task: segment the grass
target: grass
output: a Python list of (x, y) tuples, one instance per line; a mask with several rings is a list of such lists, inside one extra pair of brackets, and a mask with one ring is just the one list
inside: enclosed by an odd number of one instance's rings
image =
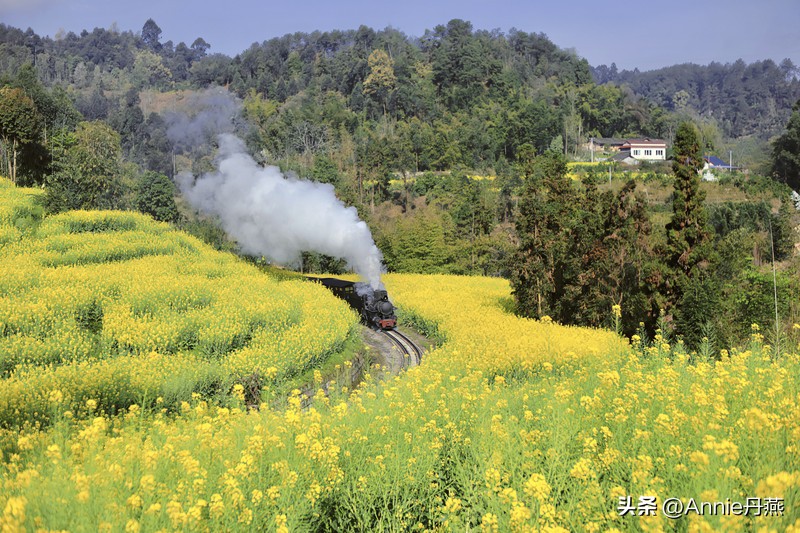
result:
[[(760, 198), (760, 196), (756, 197), (731, 184), (722, 184), (718, 182), (701, 182), (701, 189), (706, 195), (706, 203), (711, 204), (729, 202), (741, 202), (752, 201)], [(671, 197), (672, 191), (672, 186), (653, 181), (649, 183), (637, 182), (637, 192), (641, 192), (647, 199), (650, 207), (668, 203)], [(601, 190), (610, 190), (617, 193), (623, 186), (626, 181), (620, 180), (614, 180), (610, 185), (606, 182), (597, 187)]]

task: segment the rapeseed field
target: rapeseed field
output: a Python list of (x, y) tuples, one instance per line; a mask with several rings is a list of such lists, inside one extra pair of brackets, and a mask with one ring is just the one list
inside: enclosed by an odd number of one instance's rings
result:
[(15, 217), (31, 210), (37, 191), (4, 186), (0, 188), (0, 222), (10, 236), (1, 247), (0, 266), (4, 273), (0, 286), (0, 426), (10, 428), (48, 424), (55, 404), (74, 413), (82, 411), (87, 400), (93, 399), (104, 412), (113, 413), (134, 404), (151, 406), (158, 396), (171, 408), (192, 395), (231, 387), (237, 379), (255, 375), (274, 383), (313, 368), (345, 342), (358, 318), (322, 288), (296, 281), (279, 283), (228, 254), (215, 252), (194, 238), (136, 213), (74, 211), (45, 218), (38, 226), (21, 232), (15, 225)]
[[(795, 352), (775, 354), (755, 328), (749, 347), (710, 354), (691, 354), (666, 336), (628, 341), (611, 332), (517, 318), (512, 313), (508, 282), (498, 279), (450, 276), (386, 275), (385, 282), (403, 320), (424, 330), (438, 342), (419, 365), (397, 376), (369, 376), (354, 390), (334, 381), (307, 406), (297, 390), (281, 404), (247, 408), (242, 385), (230, 378), (257, 371), (265, 376), (265, 396), (280, 377), (314, 364), (350, 334), (355, 316), (313, 283), (277, 282), (167, 227), (130, 213), (66, 213), (13, 235), (0, 250), (4, 276), (0, 289), (3, 371), (0, 394), (3, 433), (0, 442), (0, 526), (2, 530), (203, 531), (413, 530), (418, 531), (800, 531), (800, 358)], [(622, 503), (676, 499), (701, 502), (782, 501), (783, 512), (747, 516), (689, 513), (676, 519), (628, 511)], [(13, 226), (14, 206), (0, 187), (0, 218)], [(71, 227), (118, 228), (91, 232), (91, 247)], [(220, 386), (230, 386), (227, 397), (212, 394)], [(141, 240), (124, 232), (153, 234)]]

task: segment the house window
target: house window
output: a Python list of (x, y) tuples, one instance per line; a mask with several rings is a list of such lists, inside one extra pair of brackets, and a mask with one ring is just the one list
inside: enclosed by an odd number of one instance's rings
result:
[(652, 154), (652, 150), (648, 149), (644, 150), (644, 155), (647, 156), (651, 156)]
[(640, 150), (636, 149), (633, 150), (633, 155), (636, 156), (640, 155)]
[(656, 151), (656, 155), (660, 156), (664, 154), (663, 150), (659, 150), (661, 149), (657, 150)]

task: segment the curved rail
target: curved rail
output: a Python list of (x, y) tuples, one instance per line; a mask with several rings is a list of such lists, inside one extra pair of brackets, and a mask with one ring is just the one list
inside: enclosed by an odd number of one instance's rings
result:
[[(401, 352), (413, 358), (415, 366), (420, 364), (422, 360), (423, 351), (410, 339), (405, 335), (396, 329), (390, 330), (383, 330), (383, 332), (390, 340), (393, 344), (399, 348)], [(404, 366), (406, 366), (405, 359), (404, 357)]]

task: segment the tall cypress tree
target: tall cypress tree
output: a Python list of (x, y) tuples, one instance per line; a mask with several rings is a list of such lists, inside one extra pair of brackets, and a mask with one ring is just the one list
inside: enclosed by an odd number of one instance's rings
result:
[(708, 216), (704, 206), (705, 194), (700, 188), (699, 172), (703, 165), (696, 128), (690, 123), (684, 122), (677, 131), (674, 144), (674, 160), (672, 165), (674, 176), (674, 189), (672, 206), (673, 212), (671, 220), (666, 226), (667, 236), (667, 263), (674, 271), (679, 286), (696, 273), (708, 267), (711, 251), (711, 233), (708, 226)]
[(674, 176), (673, 215), (666, 227), (667, 238), (665, 258), (670, 272), (665, 287), (669, 304), (678, 307), (674, 311), (679, 334), (685, 335), (688, 345), (695, 345), (702, 336), (703, 324), (712, 319), (718, 298), (717, 289), (709, 274), (714, 261), (713, 240), (704, 203), (705, 195), (701, 189), (699, 172), (703, 165), (697, 131), (691, 123), (685, 122), (677, 130), (673, 150), (674, 154), (673, 169)]
[(579, 198), (568, 177), (565, 159), (560, 154), (550, 153), (537, 157), (532, 157), (533, 149), (529, 145), (523, 152), (523, 169), (526, 179), (515, 228), (520, 242), (512, 264), (511, 283), (519, 312), (526, 316), (539, 317), (547, 315), (558, 321), (571, 322), (570, 310), (562, 300), (579, 267), (580, 258), (570, 253), (576, 227), (579, 223)]

